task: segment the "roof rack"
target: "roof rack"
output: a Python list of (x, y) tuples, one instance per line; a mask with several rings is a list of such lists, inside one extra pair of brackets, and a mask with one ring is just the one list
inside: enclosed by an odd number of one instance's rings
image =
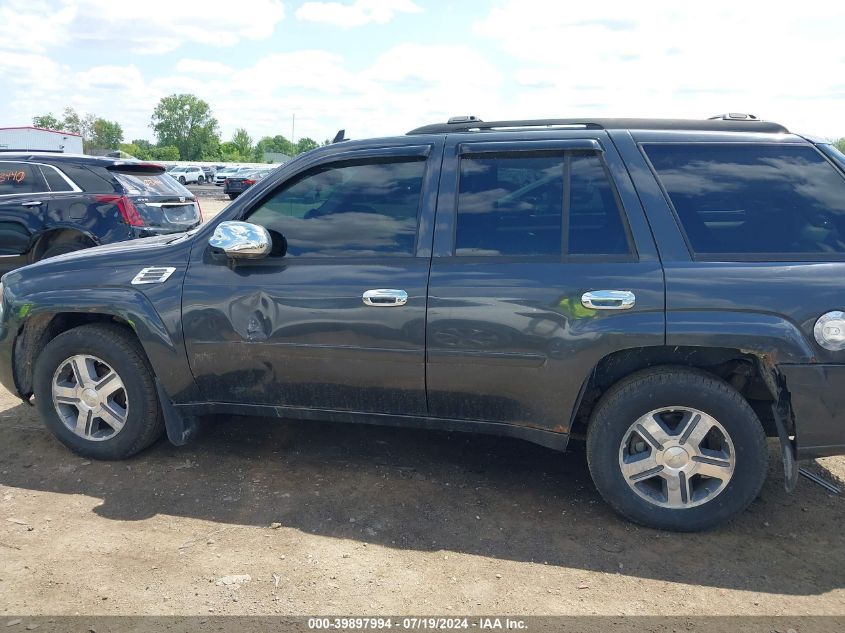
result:
[(784, 134), (789, 132), (786, 127), (773, 122), (763, 121), (752, 115), (732, 113), (701, 120), (685, 119), (610, 118), (582, 118), (496, 121), (485, 122), (475, 117), (452, 117), (448, 123), (426, 125), (409, 131), (407, 135), (434, 134), (457, 132), (490, 131), (512, 131), (558, 129), (606, 129), (717, 131), (758, 132)]

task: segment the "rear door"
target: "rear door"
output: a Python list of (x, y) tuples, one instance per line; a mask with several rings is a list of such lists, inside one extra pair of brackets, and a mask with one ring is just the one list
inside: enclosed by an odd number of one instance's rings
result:
[(207, 401), (390, 414), (426, 414), (424, 357), (426, 297), (432, 238), (431, 223), (441, 156), (436, 141), (407, 146), (341, 151), (305, 165), (226, 219), (241, 219), (266, 227), (275, 237), (275, 253), (265, 259), (231, 262), (209, 250), (207, 239), (197, 240), (184, 286), (183, 316), (187, 353), (197, 382)]
[(446, 144), (430, 282), (427, 333), (427, 378), (430, 415), (528, 426), (558, 432), (567, 432), (579, 391), (599, 359), (622, 348), (664, 344), (664, 288), (662, 271), (642, 209), (618, 155), (604, 132), (572, 131), (552, 135), (533, 132), (530, 139), (513, 140), (515, 133), (474, 140), (455, 134)]
[(43, 218), (47, 211), (49, 189), (38, 165), (22, 162), (0, 161), (0, 274), (28, 263), (28, 253), (34, 239), (43, 227)]

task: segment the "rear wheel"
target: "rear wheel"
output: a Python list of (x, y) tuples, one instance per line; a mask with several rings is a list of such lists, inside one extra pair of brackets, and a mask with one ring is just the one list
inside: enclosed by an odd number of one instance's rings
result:
[(124, 459), (145, 448), (163, 434), (164, 426), (152, 375), (140, 346), (119, 325), (97, 324), (79, 327), (60, 334), (46, 345), (36, 361), (34, 377), (34, 388), (37, 408), (48, 429), (64, 444), (82, 456), (100, 459)]
[(38, 261), (59, 255), (89, 248), (94, 245), (88, 240), (78, 238), (76, 239), (69, 239), (57, 242), (49, 245), (42, 255), (38, 259)]
[(237, 194), (230, 193), (228, 195), (230, 199), (230, 200), (234, 200), (237, 196)]
[(648, 370), (632, 375), (609, 390), (594, 410), (588, 431), (587, 454), (590, 471), (599, 492), (616, 511), (635, 522), (651, 527), (681, 531), (704, 530), (727, 520), (746, 508), (758, 494), (765, 480), (768, 462), (766, 438), (759, 420), (744, 398), (728, 384), (708, 374), (686, 368), (667, 367)]

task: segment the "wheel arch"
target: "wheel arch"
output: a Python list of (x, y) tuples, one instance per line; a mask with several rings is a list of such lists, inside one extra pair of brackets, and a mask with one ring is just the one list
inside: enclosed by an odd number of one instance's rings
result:
[(43, 348), (54, 338), (62, 333), (80, 326), (93, 323), (115, 323), (125, 328), (139, 343), (152, 369), (154, 375), (169, 394), (178, 393), (181, 384), (185, 382), (186, 360), (181, 341), (175, 341), (162, 319), (144, 295), (139, 292), (126, 289), (115, 289), (111, 291), (100, 289), (97, 294), (97, 302), (79, 304), (80, 294), (74, 291), (51, 292), (49, 297), (39, 296), (19, 328), (14, 344), (13, 361), (14, 380), (21, 397), (28, 401), (33, 391), (33, 374), (35, 361)]
[(30, 262), (38, 261), (48, 249), (56, 244), (67, 241), (82, 240), (88, 242), (91, 247), (96, 246), (100, 244), (99, 240), (91, 233), (75, 227), (68, 227), (60, 226), (51, 228), (38, 235), (30, 251)]
[[(772, 355), (758, 351), (726, 347), (668, 346), (655, 346), (623, 349), (606, 355), (595, 365), (584, 380), (570, 420), (570, 436), (582, 437), (586, 432), (592, 410), (606, 391), (615, 384), (635, 372), (654, 367), (667, 365), (700, 369), (731, 384), (746, 399), (761, 421), (768, 437), (778, 437), (779, 431), (773, 410), (773, 405), (788, 403), (788, 392), (783, 378), (776, 369)], [(785, 414), (789, 424), (786, 429), (791, 436), (795, 433), (791, 414)]]

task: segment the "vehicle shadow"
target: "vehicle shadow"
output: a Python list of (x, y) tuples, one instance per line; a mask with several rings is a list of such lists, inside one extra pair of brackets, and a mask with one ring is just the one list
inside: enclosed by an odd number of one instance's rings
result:
[[(95, 462), (86, 466), (45, 432), (38, 432), (31, 408), (21, 405), (5, 412), (0, 423), (0, 483), (18, 488), (99, 497), (104, 502), (93, 511), (105, 518), (126, 521), (162, 514), (251, 526), (268, 526), (274, 522), (312, 534), (415, 550), (442, 550), (675, 582), (780, 594), (815, 595), (845, 586), (844, 501), (802, 478), (794, 495), (786, 495), (775, 447), (769, 479), (759, 499), (732, 524), (701, 534), (674, 534), (638, 527), (617, 517), (598, 495), (590, 480), (582, 444), (574, 443), (566, 455), (516, 440), (476, 435), (369, 426), (227, 417), (206, 420), (204, 432), (194, 443), (178, 449), (163, 441), (127, 462)], [(24, 414), (32, 431), (23, 432), (4, 424)]]

